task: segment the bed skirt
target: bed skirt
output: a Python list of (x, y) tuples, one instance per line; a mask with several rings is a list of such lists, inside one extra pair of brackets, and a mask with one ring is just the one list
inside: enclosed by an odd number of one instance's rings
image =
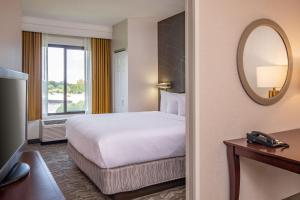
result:
[(179, 157), (160, 160), (131, 165), (108, 169), (101, 168), (92, 162), (87, 159), (80, 153), (69, 143), (68, 144), (67, 151), (76, 164), (104, 194), (109, 195), (124, 192), (132, 191), (143, 188), (149, 186), (174, 180), (184, 178), (185, 176), (185, 157)]

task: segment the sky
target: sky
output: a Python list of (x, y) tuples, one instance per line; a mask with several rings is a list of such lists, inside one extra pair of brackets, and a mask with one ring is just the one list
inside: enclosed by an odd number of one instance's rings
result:
[[(67, 79), (68, 83), (76, 83), (78, 79), (79, 80), (84, 80), (84, 50), (80, 50), (68, 49), (67, 52)], [(60, 82), (64, 80), (64, 48), (50, 47), (48, 49), (48, 81), (53, 81)]]

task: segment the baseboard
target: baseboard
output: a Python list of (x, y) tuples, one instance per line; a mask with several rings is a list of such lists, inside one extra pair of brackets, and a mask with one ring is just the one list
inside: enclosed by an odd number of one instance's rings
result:
[(67, 139), (62, 140), (50, 141), (44, 142), (40, 142), (42, 146), (43, 145), (49, 145), (54, 144), (67, 143)]
[(38, 137), (38, 139), (31, 139), (27, 140), (27, 144), (36, 144), (41, 143), (41, 141)]
[(27, 144), (38, 144), (45, 145), (56, 144), (63, 143), (67, 143), (67, 139), (54, 141), (42, 142), (41, 139), (37, 138), (39, 139), (31, 139), (27, 140)]

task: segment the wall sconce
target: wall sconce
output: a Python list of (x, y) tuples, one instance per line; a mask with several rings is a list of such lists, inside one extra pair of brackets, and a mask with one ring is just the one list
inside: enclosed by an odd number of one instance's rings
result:
[[(272, 88), (272, 90), (269, 90), (269, 98), (271, 98), (276, 96), (279, 94), (280, 90), (284, 84), (286, 80), (287, 74), (287, 66), (260, 66), (256, 68), (257, 83), (257, 87), (260, 88)], [(279, 90), (276, 89), (279, 88)]]
[(172, 89), (171, 88), (171, 83), (169, 82), (161, 82), (156, 85), (157, 87), (158, 88), (162, 90)]

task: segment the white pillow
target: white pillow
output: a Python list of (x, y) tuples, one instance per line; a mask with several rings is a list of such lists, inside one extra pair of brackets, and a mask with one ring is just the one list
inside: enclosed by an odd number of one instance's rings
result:
[(160, 110), (162, 112), (170, 113), (173, 114), (177, 114), (181, 116), (185, 116), (185, 97), (186, 97), (185, 93), (173, 93), (165, 91), (161, 91), (161, 95)]
[(185, 116), (186, 112), (186, 94), (184, 93), (180, 94), (178, 94), (178, 115), (183, 116)]
[(168, 96), (167, 111), (165, 112), (172, 114), (178, 114), (178, 107), (179, 109), (177, 97), (172, 95), (170, 95)]
[(160, 91), (160, 111), (163, 112), (167, 113), (167, 108), (168, 96), (168, 92), (164, 91)]

